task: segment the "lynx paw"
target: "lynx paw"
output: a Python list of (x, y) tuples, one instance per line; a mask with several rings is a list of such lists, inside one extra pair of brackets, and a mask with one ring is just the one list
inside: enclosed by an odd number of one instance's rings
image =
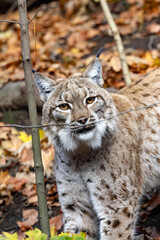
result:
[(75, 234), (79, 234), (82, 230), (82, 232), (86, 232), (87, 234), (86, 239), (89, 240), (97, 240), (97, 238), (95, 234), (91, 234), (94, 236), (92, 236), (85, 230), (79, 228), (76, 224), (72, 223), (67, 223), (66, 225), (65, 223), (64, 230), (65, 232)]
[(64, 230), (66, 232), (75, 234), (80, 233), (80, 229), (78, 228), (76, 224), (72, 223), (67, 223), (66, 225), (65, 223)]

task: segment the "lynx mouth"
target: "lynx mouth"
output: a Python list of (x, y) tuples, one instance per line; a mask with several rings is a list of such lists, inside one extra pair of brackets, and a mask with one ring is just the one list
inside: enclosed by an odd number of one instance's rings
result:
[(91, 131), (96, 127), (94, 126), (88, 126), (90, 127), (85, 127), (78, 129), (74, 130), (74, 133), (77, 134), (85, 134)]

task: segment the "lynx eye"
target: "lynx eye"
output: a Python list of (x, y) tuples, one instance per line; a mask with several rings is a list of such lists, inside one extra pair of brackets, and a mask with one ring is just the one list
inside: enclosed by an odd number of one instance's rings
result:
[(91, 104), (95, 101), (96, 97), (90, 97), (86, 99), (86, 104)]
[(69, 104), (65, 103), (63, 104), (62, 104), (58, 106), (61, 110), (65, 111), (69, 109), (70, 109), (70, 108)]

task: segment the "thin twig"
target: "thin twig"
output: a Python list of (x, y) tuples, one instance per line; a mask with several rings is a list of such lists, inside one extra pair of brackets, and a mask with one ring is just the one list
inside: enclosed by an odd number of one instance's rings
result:
[(100, 3), (103, 10), (105, 16), (109, 25), (113, 36), (117, 46), (117, 48), (119, 55), (121, 63), (123, 75), (127, 86), (128, 85), (131, 83), (130, 75), (127, 63), (125, 54), (123, 45), (122, 40), (119, 33), (118, 29), (115, 23), (109, 8), (107, 2), (107, 0), (100, 0)]
[(36, 0), (27, 0), (27, 8), (28, 8), (34, 4), (34, 3), (38, 1)]
[(5, 15), (3, 19), (6, 20), (4, 18), (7, 18), (17, 7), (17, 1), (14, 1), (12, 5), (10, 7), (5, 14)]
[(16, 21), (6, 20), (0, 20), (0, 22), (5, 22), (13, 24), (20, 24), (20, 23)]
[(41, 5), (40, 6), (37, 11), (33, 18), (32, 19), (28, 21), (28, 24), (34, 20), (37, 16), (39, 12), (43, 6), (43, 4)]
[[(43, 5), (40, 5), (40, 6), (37, 11), (33, 18), (28, 21), (28, 24), (34, 20), (37, 16)], [(0, 20), (0, 22), (5, 22), (13, 24), (19, 24), (19, 25), (21, 24), (17, 21), (7, 20)]]
[[(149, 108), (160, 104), (160, 101), (149, 105), (148, 105), (133, 109), (130, 109), (123, 112), (121, 112), (108, 118), (99, 120), (94, 122), (94, 124), (97, 123), (104, 122), (102, 121), (107, 121), (112, 119), (123, 115), (131, 112), (147, 109)], [(13, 127), (26, 129), (39, 128), (44, 128), (54, 126), (67, 126), (71, 127), (73, 125), (71, 124), (67, 124), (63, 123), (61, 124), (45, 124), (33, 126), (27, 126), (14, 124), (0, 125), (0, 127)], [(92, 125), (93, 125), (93, 123), (89, 123), (85, 125), (85, 127)], [(83, 128), (84, 126), (79, 126), (79, 128)]]

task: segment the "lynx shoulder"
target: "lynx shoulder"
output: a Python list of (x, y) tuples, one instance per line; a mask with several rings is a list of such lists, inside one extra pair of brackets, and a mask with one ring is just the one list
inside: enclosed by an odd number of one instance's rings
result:
[[(76, 74), (64, 79), (52, 80), (37, 72), (34, 75), (36, 84), (41, 98), (44, 103), (43, 108), (43, 123), (48, 124), (45, 131), (55, 147), (55, 159), (54, 165), (59, 197), (63, 213), (64, 231), (73, 233), (86, 232), (88, 239), (101, 240), (120, 240), (134, 239), (135, 227), (139, 206), (139, 200), (145, 189), (154, 186), (158, 183), (158, 179), (160, 172), (160, 104), (160, 69), (157, 69), (146, 75), (140, 80), (125, 88), (116, 94), (110, 94), (103, 87), (102, 68), (98, 56), (93, 60), (82, 74)], [(140, 109), (135, 111), (132, 109)]]

